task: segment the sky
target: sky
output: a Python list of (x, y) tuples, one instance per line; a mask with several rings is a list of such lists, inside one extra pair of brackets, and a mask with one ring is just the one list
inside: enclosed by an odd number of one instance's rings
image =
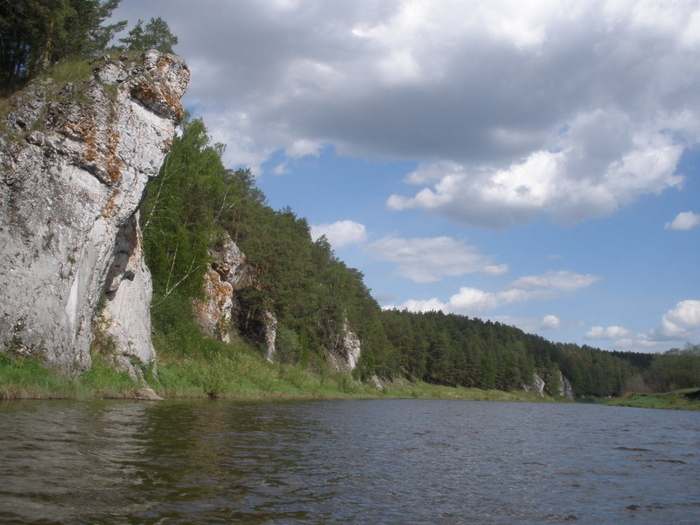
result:
[(415, 311), (440, 310), (509, 324), (553, 341), (626, 351), (661, 352), (700, 340), (700, 0), (299, 0), (122, 0), (113, 18), (131, 22), (162, 16), (180, 41), (174, 50), (188, 62), (193, 76), (184, 103), (193, 116), (203, 119), (214, 141), (226, 144), (224, 159), (227, 167), (250, 167), (273, 209), (290, 207), (309, 222), (314, 237), (326, 235), (339, 259), (362, 272), (379, 305)]

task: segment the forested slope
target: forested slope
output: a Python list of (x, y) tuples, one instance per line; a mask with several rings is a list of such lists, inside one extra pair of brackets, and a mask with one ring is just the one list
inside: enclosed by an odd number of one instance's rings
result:
[[(588, 346), (554, 343), (507, 325), (438, 312), (420, 313), (392, 310), (382, 311), (364, 284), (362, 273), (338, 260), (324, 236), (313, 242), (306, 219), (297, 217), (291, 209), (272, 210), (248, 170), (225, 169), (221, 157), (225, 146), (211, 142), (202, 120), (186, 119), (159, 176), (150, 183), (141, 213), (148, 263), (154, 279), (153, 324), (166, 339), (169, 330), (189, 322), (192, 299), (201, 295), (204, 272), (209, 265), (210, 251), (229, 237), (240, 246), (255, 271), (254, 285), (240, 292), (244, 318), (252, 312), (271, 311), (277, 319), (277, 360), (317, 370), (324, 367), (324, 354), (335, 345), (346, 322), (362, 341), (362, 357), (354, 374), (363, 380), (375, 375), (388, 379), (402, 377), (443, 385), (512, 390), (531, 384), (535, 373), (544, 379), (548, 393), (558, 394), (560, 372), (571, 381), (576, 396), (616, 396), (632, 385), (640, 389), (659, 388), (670, 383), (686, 386), (687, 381), (660, 381), (661, 357), (655, 360), (646, 354), (605, 352)], [(231, 320), (241, 337), (254, 343), (259, 340), (258, 327), (239, 319)]]

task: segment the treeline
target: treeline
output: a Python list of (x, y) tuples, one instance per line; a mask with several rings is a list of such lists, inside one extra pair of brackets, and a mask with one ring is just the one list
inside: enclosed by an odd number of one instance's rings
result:
[(3, 90), (10, 90), (60, 62), (71, 59), (95, 56), (109, 50), (141, 51), (152, 48), (171, 53), (178, 39), (171, 33), (167, 23), (160, 18), (152, 19), (144, 26), (140, 19), (125, 38), (120, 39), (121, 44), (110, 45), (116, 34), (126, 28), (127, 21), (105, 24), (119, 4), (119, 0), (8, 0), (0, 0), (0, 80)]
[(531, 383), (535, 372), (542, 377), (550, 394), (558, 394), (560, 372), (571, 381), (576, 396), (616, 396), (633, 386), (638, 389), (663, 389), (699, 383), (697, 367), (700, 362), (697, 348), (657, 355), (623, 352), (606, 352), (587, 346), (554, 343), (505, 324), (438, 312), (418, 313), (393, 310), (382, 311), (363, 282), (363, 274), (338, 260), (324, 236), (313, 242), (306, 220), (297, 216), (290, 208), (272, 210), (248, 169), (227, 170), (221, 159), (225, 146), (212, 143), (202, 120), (186, 118), (158, 177), (149, 183), (141, 214), (148, 264), (154, 279), (154, 326), (163, 336), (186, 325), (191, 314), (191, 299), (202, 294), (203, 275), (210, 262), (209, 250), (221, 245), (228, 236), (241, 247), (255, 271), (255, 285), (241, 293), (244, 315), (234, 320), (241, 335), (255, 342), (260, 327), (250, 322), (256, 312), (272, 311), (278, 320), (277, 360), (317, 369), (324, 366), (324, 352), (335, 349), (346, 322), (363, 343), (363, 354), (355, 376), (366, 379), (375, 374), (385, 378), (403, 377), (444, 385), (513, 390)]
[(644, 372), (644, 382), (652, 392), (666, 392), (680, 389), (700, 387), (700, 345), (687, 344), (683, 349), (674, 348), (662, 354), (655, 354), (649, 366)]
[(383, 313), (384, 325), (389, 339), (399, 351), (402, 361), (402, 370), (411, 377), (441, 384), (489, 389), (514, 390), (532, 382), (534, 372), (544, 380), (548, 394), (558, 395), (560, 386), (560, 371), (572, 384), (574, 393), (579, 396), (607, 396), (620, 394), (640, 372), (631, 361), (591, 347), (553, 343), (533, 334), (528, 334), (517, 328), (499, 323), (439, 312), (419, 313), (392, 310)]

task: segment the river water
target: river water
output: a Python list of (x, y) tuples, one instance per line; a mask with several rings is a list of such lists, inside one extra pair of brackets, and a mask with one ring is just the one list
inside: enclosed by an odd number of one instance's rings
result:
[(283, 402), (235, 402), (220, 400), (189, 400), (154, 403), (114, 401), (72, 402), (16, 402), (0, 404), (0, 524), (342, 524), (545, 524), (565, 522), (619, 524), (700, 524), (700, 413), (574, 404), (543, 404), (420, 400), (370, 400)]

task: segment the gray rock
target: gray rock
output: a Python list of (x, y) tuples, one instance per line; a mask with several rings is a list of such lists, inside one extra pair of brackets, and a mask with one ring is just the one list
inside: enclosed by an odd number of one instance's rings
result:
[(324, 355), (332, 371), (343, 373), (351, 372), (356, 368), (362, 353), (362, 345), (361, 341), (357, 335), (351, 328), (347, 318), (346, 318), (340, 331), (336, 336), (336, 341), (334, 347), (325, 350)]
[(567, 378), (559, 371), (559, 394), (560, 396), (572, 401), (574, 400), (573, 389), (572, 385), (568, 378)]
[(255, 287), (255, 270), (246, 260), (246, 256), (228, 234), (224, 233), (224, 242), (216, 249), (210, 250), (211, 264), (204, 277), (204, 290), (203, 299), (194, 301), (193, 305), (195, 317), (200, 328), (206, 334), (227, 343), (231, 341), (232, 337), (241, 330), (240, 317), (254, 317), (252, 324), (258, 327), (256, 336), (265, 348), (266, 359), (271, 362), (275, 360), (276, 350), (277, 320), (274, 314), (268, 310), (261, 312), (245, 312), (239, 297), (239, 291)]
[(134, 398), (139, 400), (156, 401), (164, 401), (164, 398), (160, 397), (155, 391), (150, 388), (138, 388), (134, 393)]
[(527, 392), (536, 393), (540, 397), (544, 397), (545, 381), (536, 373), (533, 374), (532, 382), (528, 384), (523, 385), (523, 389)]
[(99, 313), (104, 337), (114, 339), (116, 361), (135, 375), (132, 358), (148, 366), (156, 358), (150, 339), (150, 274), (143, 263), (137, 212), (147, 180), (158, 172), (183, 112), (180, 101), (189, 79), (189, 70), (180, 58), (149, 50), (137, 62), (106, 57), (96, 61), (92, 78), (61, 84), (48, 81), (34, 82), (6, 102), (10, 109), (0, 124), (7, 130), (0, 141), (0, 280), (3, 289), (0, 304), (0, 348), (38, 357), (66, 373), (79, 373), (91, 365), (89, 348)]

